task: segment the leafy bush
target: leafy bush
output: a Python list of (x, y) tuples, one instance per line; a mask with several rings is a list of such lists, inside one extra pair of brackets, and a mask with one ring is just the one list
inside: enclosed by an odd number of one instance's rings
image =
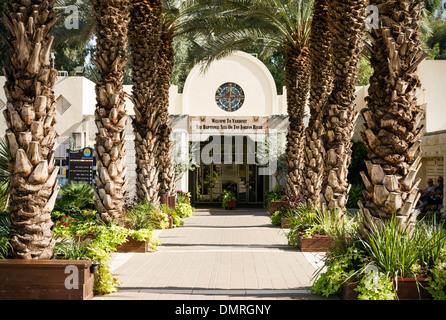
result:
[(392, 278), (385, 273), (375, 272), (369, 272), (362, 277), (355, 291), (359, 292), (358, 296), (358, 300), (395, 300), (395, 293)]
[[(98, 273), (95, 276), (94, 292), (99, 295), (111, 293), (116, 291), (118, 283), (116, 279), (112, 276), (110, 269), (111, 255), (117, 248), (121, 244), (127, 241), (128, 237), (143, 241), (149, 241), (149, 245), (152, 250), (156, 250), (160, 243), (159, 239), (153, 235), (152, 231), (146, 229), (134, 230), (111, 224), (107, 225), (99, 220), (95, 221), (91, 219), (80, 221), (75, 221), (71, 219), (65, 227), (67, 232), (59, 233), (64, 237), (56, 242), (55, 253), (59, 259), (84, 259), (94, 261), (99, 263)], [(81, 242), (75, 240), (77, 236), (83, 235), (93, 235), (93, 239), (88, 239)]]
[(167, 214), (161, 210), (160, 206), (145, 200), (137, 204), (126, 213), (126, 225), (135, 230), (144, 229), (154, 230), (155, 229), (164, 229), (168, 227), (169, 223)]
[[(372, 232), (363, 237), (358, 229), (349, 242), (343, 237), (335, 238), (335, 247), (329, 250), (324, 259), (324, 266), (317, 271), (315, 278), (319, 275), (312, 288), (315, 293), (326, 296), (338, 293), (342, 283), (348, 280), (358, 282), (357, 290), (359, 294), (358, 299), (373, 300), (383, 300), (396, 299), (393, 290), (394, 283), (400, 277), (426, 277), (429, 285), (426, 289), (433, 295), (434, 299), (446, 299), (445, 291), (446, 287), (446, 241), (444, 225), (437, 225), (432, 222), (418, 222), (412, 226), (401, 226), (397, 219), (393, 218), (389, 221), (375, 225)], [(373, 266), (375, 270), (373, 274), (366, 272), (368, 266)]]
[(314, 207), (301, 203), (293, 209), (287, 208), (287, 214), (289, 221), (290, 231), (287, 235), (289, 245), (298, 245), (298, 236), (301, 234), (304, 238), (310, 238), (316, 235), (332, 236), (342, 231), (345, 235), (349, 235), (355, 232), (357, 224), (356, 220), (346, 215), (341, 220), (341, 213), (337, 210), (329, 210), (324, 207)]
[(60, 197), (56, 201), (54, 209), (57, 211), (64, 211), (70, 208), (89, 209), (93, 209), (95, 197), (93, 187), (85, 182), (76, 182), (72, 181), (62, 186), (59, 192)]
[(285, 189), (284, 187), (280, 185), (276, 185), (273, 189), (272, 191), (267, 191), (266, 193), (265, 204), (267, 209), (269, 209), (272, 201), (282, 201), (286, 200), (286, 196)]
[(194, 208), (189, 204), (185, 202), (178, 202), (180, 203), (176, 203), (175, 211), (180, 218), (188, 217), (192, 217), (193, 212)]
[(271, 217), (271, 221), (272, 225), (276, 226), (280, 226), (281, 224), (281, 217), (280, 213), (282, 212), (279, 211), (277, 211), (273, 213)]
[(10, 238), (11, 234), (9, 217), (9, 213), (7, 212), (0, 212), (0, 259), (4, 259), (8, 256), (11, 251), (12, 247), (10, 243)]
[[(116, 292), (118, 283), (110, 271), (111, 253), (115, 252), (119, 245), (127, 241), (128, 237), (142, 241), (148, 241), (150, 249), (155, 250), (160, 244), (159, 239), (152, 234), (153, 227), (161, 216), (163, 220), (165, 215), (157, 206), (153, 206), (149, 203), (143, 203), (135, 207), (132, 213), (135, 215), (127, 214), (127, 222), (132, 222), (126, 227), (119, 226), (114, 224), (107, 224), (96, 218), (96, 211), (92, 210), (83, 210), (72, 208), (68, 210), (69, 214), (65, 212), (55, 211), (52, 214), (52, 218), (55, 223), (53, 230), (53, 236), (59, 240), (56, 242), (55, 253), (57, 258), (62, 259), (84, 259), (99, 262), (98, 272), (95, 276), (95, 281), (94, 288), (95, 294), (104, 294)], [(93, 238), (80, 242), (76, 240), (76, 236), (85, 236), (90, 234)]]
[(420, 263), (427, 267), (434, 261), (425, 258), (435, 255), (434, 251), (437, 251), (439, 245), (444, 247), (444, 231), (440, 237), (443, 241), (438, 242), (438, 236), (434, 230), (418, 224), (415, 227), (408, 225), (401, 226), (397, 218), (395, 217), (381, 225), (374, 225), (373, 231), (368, 234), (367, 238), (362, 240), (369, 256), (374, 264), (381, 272), (388, 273), (395, 277), (415, 277), (419, 275), (418, 267)]
[(434, 300), (446, 300), (446, 261), (441, 261), (430, 270), (430, 276), (428, 276), (427, 281), (429, 285), (426, 290), (433, 296)]
[(190, 204), (191, 194), (189, 192), (185, 192), (180, 190), (178, 190), (176, 195), (176, 204), (182, 203), (189, 204)]
[(236, 201), (237, 199), (233, 190), (224, 190), (223, 193), (222, 202), (222, 206), (225, 210), (226, 209), (229, 201)]
[(348, 208), (359, 208), (358, 201), (364, 201), (363, 191), (364, 187), (363, 189), (362, 185), (352, 185), (348, 196), (348, 200), (346, 206)]

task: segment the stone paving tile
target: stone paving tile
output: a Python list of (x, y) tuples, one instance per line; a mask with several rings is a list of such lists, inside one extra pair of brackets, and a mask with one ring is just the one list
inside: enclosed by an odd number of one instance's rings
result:
[(184, 226), (173, 229), (163, 230), (158, 236), (162, 243), (157, 252), (149, 253), (117, 253), (113, 254), (112, 273), (120, 281), (120, 290), (115, 293), (97, 297), (93, 299), (170, 300), (216, 300), (245, 299), (251, 300), (272, 299), (289, 299), (312, 300), (321, 298), (309, 293), (311, 278), (318, 265), (318, 257), (308, 255), (288, 246), (285, 231), (271, 225), (269, 214), (262, 210), (237, 210), (233, 212), (214, 210), (196, 210), (193, 217), (184, 219)]

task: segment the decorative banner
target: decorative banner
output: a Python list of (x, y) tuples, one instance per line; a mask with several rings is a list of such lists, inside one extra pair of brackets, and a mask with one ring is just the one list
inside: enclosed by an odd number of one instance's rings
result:
[(269, 117), (251, 116), (239, 116), (235, 117), (215, 116), (189, 116), (189, 132), (192, 134), (218, 134), (222, 135), (241, 134), (257, 133), (261, 134), (268, 133), (269, 129)]

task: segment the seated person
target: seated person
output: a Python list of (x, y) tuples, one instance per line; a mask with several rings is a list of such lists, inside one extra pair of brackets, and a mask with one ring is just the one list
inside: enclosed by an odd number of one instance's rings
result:
[(431, 195), (428, 200), (428, 204), (431, 205), (437, 205), (435, 206), (442, 205), (443, 203), (443, 177), (439, 177), (437, 181), (438, 185), (439, 186), (435, 187), (434, 191)]
[(428, 179), (427, 183), (427, 187), (424, 189), (418, 191), (421, 193), (421, 196), (419, 200), (421, 203), (422, 204), (418, 207), (421, 208), (422, 208), (428, 205), (428, 201), (435, 191), (436, 186), (433, 183), (433, 179)]
[(420, 201), (422, 202), (426, 202), (430, 195), (430, 193), (434, 191), (436, 187), (433, 183), (433, 179), (428, 179), (426, 188), (424, 189), (419, 190), (419, 191), (421, 194)]

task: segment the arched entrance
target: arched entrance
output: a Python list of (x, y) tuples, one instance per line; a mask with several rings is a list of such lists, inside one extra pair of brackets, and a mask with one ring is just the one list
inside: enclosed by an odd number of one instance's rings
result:
[[(264, 194), (269, 188), (269, 179), (260, 172), (258, 163), (253, 157), (257, 152), (257, 144), (249, 137), (241, 136), (237, 137), (227, 136), (225, 140), (219, 136), (215, 136), (200, 144), (200, 156), (207, 152), (206, 148), (211, 144), (216, 140), (222, 141), (219, 148), (213, 148), (210, 150), (210, 160), (215, 160), (210, 162), (205, 158), (197, 169), (190, 172), (190, 190), (192, 190), (192, 199), (195, 204), (216, 204), (222, 202), (222, 192), (229, 189), (234, 190), (238, 204), (262, 204), (264, 201)], [(229, 139), (232, 142), (229, 150), (228, 145)]]
[(181, 189), (187, 186), (194, 204), (220, 204), (222, 200), (222, 192), (229, 187), (236, 192), (237, 205), (250, 204), (263, 204), (266, 191), (270, 190), (277, 182), (272, 176), (261, 172), (262, 163), (258, 156), (258, 146), (271, 134), (287, 132), (288, 125), (286, 99), (277, 93), (277, 89), (272, 75), (263, 63), (253, 55), (243, 52), (236, 52), (228, 56), (213, 62), (204, 72), (201, 65), (196, 65), (187, 78), (181, 98), (172, 102), (173, 108), (170, 113), (187, 117), (187, 123), (173, 127), (174, 132), (182, 135), (182, 140), (194, 145), (197, 153), (199, 167), (185, 176), (188, 181), (181, 181)]

